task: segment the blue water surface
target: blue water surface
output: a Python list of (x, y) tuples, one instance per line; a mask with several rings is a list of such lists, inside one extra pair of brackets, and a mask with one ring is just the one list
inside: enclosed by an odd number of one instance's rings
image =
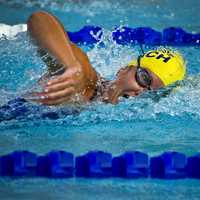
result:
[[(85, 153), (89, 150), (102, 150), (117, 155), (128, 150), (139, 150), (147, 153), (151, 156), (156, 155), (168, 150), (174, 150), (184, 153), (188, 156), (200, 151), (200, 136), (199, 132), (200, 126), (200, 88), (199, 47), (173, 47), (183, 54), (187, 62), (187, 76), (185, 81), (177, 88), (167, 96), (156, 102), (150, 93), (128, 99), (122, 99), (118, 105), (113, 105), (97, 102), (79, 107), (75, 114), (63, 112), (64, 107), (43, 107), (41, 112), (59, 112), (59, 119), (40, 118), (37, 112), (31, 112), (25, 117), (2, 121), (0, 123), (0, 155), (16, 150), (28, 150), (39, 154), (43, 154), (55, 149), (62, 149), (78, 155)], [(152, 0), (102, 1), (98, 0), (78, 1), (25, 0), (25, 1), (16, 0), (10, 1), (0, 0), (0, 23), (10, 25), (25, 24), (28, 17), (32, 12), (40, 9), (52, 12), (63, 22), (66, 29), (72, 31), (78, 30), (85, 25), (97, 25), (102, 27), (104, 32), (103, 40), (105, 47), (103, 48), (97, 45), (92, 49), (82, 46), (87, 53), (95, 69), (103, 76), (109, 79), (113, 78), (118, 69), (126, 64), (133, 58), (139, 55), (139, 46), (121, 46), (114, 43), (110, 37), (115, 26), (127, 26), (131, 27), (148, 26), (160, 31), (168, 26), (179, 26), (192, 33), (200, 33), (199, 17), (200, 2), (195, 0)], [(79, 199), (83, 200), (104, 199), (114, 200), (121, 199), (161, 200), (174, 199), (200, 199), (200, 182), (196, 180), (172, 180), (174, 181), (145, 179), (135, 180), (110, 179), (96, 180), (90, 180), (75, 178), (64, 180), (32, 179), (5, 179), (0, 179), (0, 199), (7, 200), (13, 199), (17, 200), (42, 199)], [(0, 106), (17, 97), (33, 89), (40, 90), (37, 81), (47, 68), (37, 55), (36, 47), (29, 42), (26, 32), (22, 32), (12, 38), (5, 36), (0, 37), (0, 91), (1, 95)], [(145, 47), (146, 51), (153, 47)]]

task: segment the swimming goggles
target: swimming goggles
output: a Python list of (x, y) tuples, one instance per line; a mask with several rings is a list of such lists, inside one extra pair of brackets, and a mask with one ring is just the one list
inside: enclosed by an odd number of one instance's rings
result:
[(144, 88), (148, 88), (146, 89), (151, 90), (152, 77), (151, 76), (149, 72), (145, 69), (140, 66), (140, 60), (142, 56), (138, 56), (137, 63), (137, 67), (135, 75), (135, 78), (138, 84), (139, 85)]

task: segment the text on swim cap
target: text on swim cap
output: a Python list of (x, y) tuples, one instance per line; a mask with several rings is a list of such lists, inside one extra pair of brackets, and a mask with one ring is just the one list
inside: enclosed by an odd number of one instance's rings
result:
[(163, 53), (156, 51), (151, 51), (146, 54), (144, 55), (147, 57), (155, 57), (157, 59), (161, 59), (164, 60), (162, 61), (166, 63), (174, 56), (172, 54), (168, 54), (166, 57)]

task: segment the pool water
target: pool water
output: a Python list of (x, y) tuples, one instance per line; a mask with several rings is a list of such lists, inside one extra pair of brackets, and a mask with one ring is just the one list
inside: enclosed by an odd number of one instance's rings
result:
[[(89, 150), (102, 150), (117, 155), (128, 150), (139, 150), (147, 153), (151, 156), (156, 155), (168, 150), (174, 150), (184, 153), (188, 156), (200, 151), (200, 144), (200, 121), (200, 88), (199, 47), (173, 47), (182, 53), (187, 61), (187, 77), (178, 89), (158, 101), (154, 100), (149, 93), (128, 99), (121, 99), (117, 106), (96, 102), (79, 108), (79, 114), (73, 115), (61, 115), (58, 120), (42, 119), (38, 120), (34, 112), (26, 118), (0, 122), (0, 155), (16, 150), (28, 150), (39, 154), (43, 154), (55, 149), (69, 151), (76, 155), (84, 154)], [(103, 40), (105, 47), (96, 46), (92, 49), (82, 46), (87, 53), (95, 69), (103, 76), (109, 79), (113, 78), (118, 69), (126, 64), (133, 58), (139, 55), (139, 46), (121, 46), (113, 43), (111, 36), (114, 26), (127, 26), (131, 27), (144, 26), (149, 26), (159, 31), (170, 26), (179, 26), (192, 33), (200, 32), (198, 20), (200, 16), (200, 2), (193, 0), (159, 0), (133, 0), (107, 1), (103, 0), (87, 1), (56, 1), (46, 0), (42, 2), (38, 0), (28, 0), (24, 1), (16, 0), (11, 1), (1, 0), (0, 5), (0, 69), (0, 90), (1, 94), (0, 106), (32, 89), (41, 90), (36, 81), (45, 71), (45, 66), (37, 55), (35, 46), (30, 43), (26, 33), (26, 28), (25, 24), (28, 17), (32, 12), (41, 9), (52, 12), (63, 22), (66, 29), (72, 31), (77, 31), (85, 25), (97, 25), (103, 28), (104, 34)], [(73, 178), (65, 180), (31, 179), (16, 179), (2, 178), (0, 182), (0, 199), (6, 200), (15, 199), (40, 199), (44, 198), (53, 199), (79, 199), (84, 200), (97, 199), (140, 199), (144, 200), (149, 199), (200, 199), (200, 186), (199, 181), (190, 179), (169, 181), (165, 180), (153, 180), (149, 179), (127, 180), (111, 178), (102, 180)], [(47, 110), (59, 111), (66, 108), (54, 107), (46, 107)], [(145, 47), (146, 51), (152, 47)]]

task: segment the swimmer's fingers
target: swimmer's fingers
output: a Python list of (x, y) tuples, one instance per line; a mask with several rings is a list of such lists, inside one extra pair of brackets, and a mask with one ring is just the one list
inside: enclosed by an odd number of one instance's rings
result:
[(36, 82), (40, 85), (43, 86), (45, 86), (45, 85), (47, 82), (51, 77), (49, 73), (48, 72), (44, 74), (39, 78), (40, 79)]
[(59, 83), (63, 82), (72, 77), (76, 74), (77, 74), (77, 69), (75, 68), (71, 68), (67, 69), (62, 75), (57, 76), (57, 77), (52, 79), (47, 82), (47, 86), (48, 86)]
[(66, 88), (73, 87), (75, 85), (75, 81), (72, 79), (71, 79), (64, 81), (64, 82), (52, 84), (52, 85), (44, 87), (44, 92), (48, 94), (48, 93), (55, 92), (66, 89)]
[(64, 88), (66, 89), (57, 92), (45, 93), (46, 100), (47, 99), (52, 100), (56, 100), (60, 98), (66, 97), (67, 96), (71, 96), (75, 91), (74, 87), (70, 87), (68, 88)]
[(62, 97), (64, 98), (55, 99), (57, 100), (53, 99), (55, 100), (50, 100), (45, 98), (43, 99), (44, 98), (38, 99), (39, 98), (28, 99), (34, 102), (40, 103), (46, 105), (57, 105), (61, 104), (65, 102), (68, 102), (70, 98), (71, 97)]
[(28, 92), (24, 94), (23, 97), (24, 98), (27, 100), (34, 101), (36, 101), (42, 98), (46, 98), (44, 96), (45, 94), (44, 93), (34, 92)]
[(68, 102), (70, 98), (68, 97), (62, 97), (64, 98), (60, 98), (56, 100), (43, 99), (39, 101), (36, 102), (41, 103), (42, 103), (42, 104), (51, 106), (52, 105), (57, 105), (61, 104), (65, 102)]
[(57, 92), (45, 93), (46, 92), (36, 93), (32, 94), (36, 97), (38, 98), (34, 98), (37, 100), (35, 101), (41, 101), (41, 102), (45, 100), (45, 101), (52, 100), (54, 101), (55, 99), (55, 101), (62, 98), (69, 97), (75, 92), (75, 91), (74, 87), (70, 87), (68, 88), (64, 88), (66, 89)]

